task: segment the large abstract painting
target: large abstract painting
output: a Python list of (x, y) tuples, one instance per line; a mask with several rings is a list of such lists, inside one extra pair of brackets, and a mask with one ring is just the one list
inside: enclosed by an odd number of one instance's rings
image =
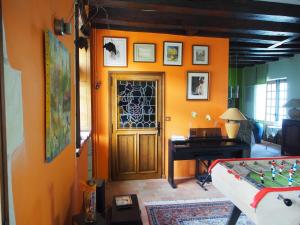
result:
[(63, 45), (50, 31), (45, 31), (45, 37), (46, 81), (46, 161), (49, 162), (53, 160), (70, 142), (70, 133), (71, 89), (70, 66), (70, 57), (67, 49)]

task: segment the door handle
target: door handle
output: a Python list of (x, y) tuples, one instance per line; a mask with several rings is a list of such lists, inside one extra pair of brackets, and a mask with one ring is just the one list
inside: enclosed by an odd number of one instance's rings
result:
[(157, 122), (157, 127), (156, 128), (158, 132), (159, 133), (157, 133), (159, 137), (161, 132), (161, 127), (160, 122)]

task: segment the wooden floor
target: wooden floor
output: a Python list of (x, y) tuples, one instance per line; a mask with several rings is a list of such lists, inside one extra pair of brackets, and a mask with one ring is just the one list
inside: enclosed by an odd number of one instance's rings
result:
[(214, 198), (221, 198), (225, 197), (210, 184), (206, 186), (209, 191), (205, 191), (197, 184), (195, 179), (185, 179), (177, 180), (176, 182), (178, 185), (177, 189), (173, 189), (169, 184), (166, 179), (154, 179), (150, 180), (138, 180), (128, 181), (110, 182), (107, 184), (106, 193), (107, 206), (110, 206), (114, 195), (133, 194), (137, 194), (142, 215), (143, 225), (149, 225), (147, 214), (145, 208), (145, 203), (149, 202), (162, 201), (187, 200), (192, 200)]

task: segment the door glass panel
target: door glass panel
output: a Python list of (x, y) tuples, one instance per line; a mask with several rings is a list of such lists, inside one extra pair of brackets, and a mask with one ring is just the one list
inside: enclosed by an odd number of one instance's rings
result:
[(123, 80), (117, 80), (118, 112), (118, 128), (154, 128), (156, 125), (156, 81), (145, 81)]

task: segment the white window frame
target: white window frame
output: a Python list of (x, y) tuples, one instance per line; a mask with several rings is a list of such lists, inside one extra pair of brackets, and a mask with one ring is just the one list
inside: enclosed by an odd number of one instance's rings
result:
[[(267, 81), (266, 92), (266, 100), (265, 121), (269, 124), (280, 124), (282, 121), (282, 119), (286, 118), (287, 113), (285, 108), (282, 108), (283, 103), (285, 103), (287, 99), (288, 84), (286, 78), (280, 78), (282, 79), (271, 80)], [(280, 84), (284, 84), (285, 83), (286, 84), (284, 89), (282, 91), (280, 88)], [(285, 92), (283, 95), (279, 94), (283, 92)]]

